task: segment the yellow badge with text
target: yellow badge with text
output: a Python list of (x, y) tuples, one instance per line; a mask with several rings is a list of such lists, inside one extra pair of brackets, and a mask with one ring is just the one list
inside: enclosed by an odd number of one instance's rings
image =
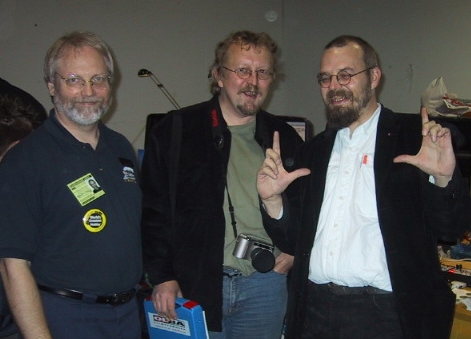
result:
[(72, 182), (67, 185), (70, 190), (77, 200), (83, 206), (95, 200), (105, 194), (104, 190), (101, 187), (98, 182), (90, 172), (82, 177)]
[(84, 217), (83, 218), (83, 223), (85, 227), (89, 232), (96, 233), (102, 231), (106, 225), (106, 220), (107, 222), (106, 215), (101, 210), (97, 209), (92, 209), (88, 211), (87, 211)]

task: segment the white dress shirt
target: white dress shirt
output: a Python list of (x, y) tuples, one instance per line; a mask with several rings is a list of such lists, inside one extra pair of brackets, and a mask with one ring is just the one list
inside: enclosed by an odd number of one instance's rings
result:
[(314, 282), (320, 284), (332, 282), (336, 284), (352, 287), (365, 286), (372, 286), (388, 291), (392, 290), (385, 254), (382, 236), (379, 225), (376, 202), (374, 172), (374, 162), (377, 127), (381, 107), (379, 104), (377, 109), (369, 120), (357, 127), (351, 137), (349, 128), (340, 129), (337, 134), (328, 167), (324, 197), (319, 219), (316, 236), (311, 254), (309, 279)]

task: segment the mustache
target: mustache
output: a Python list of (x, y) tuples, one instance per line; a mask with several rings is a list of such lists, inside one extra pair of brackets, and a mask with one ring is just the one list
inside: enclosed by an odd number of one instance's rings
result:
[(342, 96), (348, 98), (352, 98), (352, 93), (343, 89), (340, 89), (336, 90), (330, 90), (327, 94), (327, 99), (331, 100), (332, 99), (337, 96)]
[(74, 102), (77, 103), (92, 103), (103, 102), (103, 98), (95, 97), (85, 97), (87, 98), (75, 99)]
[(257, 85), (248, 85), (244, 87), (239, 91), (240, 93), (247, 92), (253, 92), (257, 94), (259, 94), (259, 90)]

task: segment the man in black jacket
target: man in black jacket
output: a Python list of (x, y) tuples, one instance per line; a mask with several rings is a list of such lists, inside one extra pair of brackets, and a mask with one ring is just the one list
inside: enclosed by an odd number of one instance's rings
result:
[[(283, 240), (274, 244), (263, 227), (259, 201), (255, 184), (256, 174), (266, 148), (271, 146), (274, 130), (282, 135), (283, 162), (288, 169), (293, 166), (294, 149), (303, 141), (291, 126), (261, 109), (277, 71), (277, 45), (267, 34), (242, 31), (231, 34), (217, 45), (215, 61), (211, 69), (212, 100), (171, 112), (153, 131), (146, 148), (142, 166), (143, 184), (143, 245), (145, 269), (154, 288), (152, 298), (156, 310), (171, 319), (175, 318), (175, 298), (179, 296), (199, 302), (205, 311), (211, 338), (278, 339), (281, 333), (287, 298), (286, 276), (292, 264), (292, 256), (282, 252), (293, 252)], [(276, 247), (272, 253), (271, 245)]]
[[(382, 77), (375, 50), (360, 37), (342, 36), (327, 44), (322, 56), (318, 80), (327, 110), (329, 128), (302, 147), (296, 161), (300, 169), (286, 173), (279, 159), (279, 148), (276, 140), (259, 172), (258, 189), (267, 211), (265, 218), (266, 226), (288, 230), (294, 220), (301, 220), (290, 285), (286, 339), (350, 339), (365, 338), (388, 339), (444, 339), (449, 337), (452, 323), (455, 298), (441, 273), (437, 250), (437, 236), (457, 236), (471, 225), (471, 208), (469, 192), (457, 168), (449, 130), (429, 120), (425, 110), (418, 114), (396, 114), (379, 104), (376, 99), (376, 90)], [(293, 211), (293, 205), (282, 200), (282, 191), (299, 176), (305, 190), (301, 199), (302, 212)]]

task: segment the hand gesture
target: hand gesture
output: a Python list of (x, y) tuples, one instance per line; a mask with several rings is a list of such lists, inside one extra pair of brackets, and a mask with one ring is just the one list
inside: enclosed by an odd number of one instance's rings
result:
[(435, 122), (429, 120), (426, 108), (422, 106), (421, 110), (422, 124), (422, 133), (423, 139), (421, 147), (416, 156), (408, 155), (400, 155), (394, 159), (394, 163), (407, 163), (415, 166), (435, 178), (435, 184), (441, 187), (445, 187), (451, 179), (455, 168), (456, 162), (451, 140), (451, 134), (448, 128), (443, 127)]
[(264, 204), (268, 214), (273, 217), (276, 217), (280, 213), (282, 206), (282, 202), (281, 195), (288, 186), (295, 180), (300, 177), (310, 174), (310, 170), (306, 168), (299, 169), (292, 172), (287, 172), (284, 168), (282, 161), (278, 132), (274, 132), (273, 143), (273, 148), (266, 150), (266, 157), (257, 175), (257, 190), (261, 199)]

